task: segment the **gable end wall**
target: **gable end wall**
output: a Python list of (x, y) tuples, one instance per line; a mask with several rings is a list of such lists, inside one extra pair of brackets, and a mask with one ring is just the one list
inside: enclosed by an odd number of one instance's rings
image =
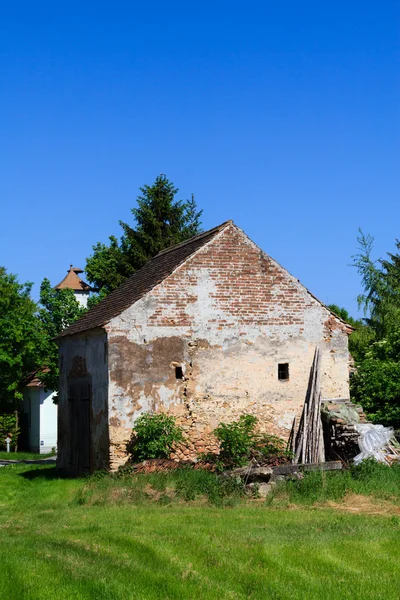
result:
[[(165, 411), (176, 416), (189, 439), (189, 456), (216, 447), (211, 431), (222, 421), (232, 421), (246, 411), (259, 417), (261, 429), (286, 437), (295, 414), (299, 413), (303, 403), (315, 346), (319, 345), (322, 351), (323, 378), (323, 397), (348, 397), (348, 352), (346, 326), (323, 306), (294, 278), (250, 241), (244, 233), (232, 223), (155, 288), (106, 326), (109, 342), (109, 421), (111, 465), (115, 467), (125, 461), (125, 445), (137, 416), (146, 411)], [(278, 363), (289, 363), (290, 377), (288, 381), (278, 381)], [(176, 379), (175, 366), (182, 366), (184, 379)]]

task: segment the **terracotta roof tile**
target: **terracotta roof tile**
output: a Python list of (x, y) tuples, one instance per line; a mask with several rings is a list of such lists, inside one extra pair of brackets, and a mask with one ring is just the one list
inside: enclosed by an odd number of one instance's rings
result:
[(92, 288), (78, 276), (78, 273), (83, 273), (83, 269), (75, 268), (70, 264), (70, 268), (65, 278), (53, 289), (71, 289), (77, 291), (86, 291), (88, 292), (92, 290)]

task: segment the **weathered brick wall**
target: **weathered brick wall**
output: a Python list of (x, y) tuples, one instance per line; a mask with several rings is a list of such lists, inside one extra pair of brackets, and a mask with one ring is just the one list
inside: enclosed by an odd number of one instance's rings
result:
[[(324, 307), (294, 278), (253, 244), (233, 223), (132, 307), (111, 321), (107, 327), (109, 343), (109, 417), (112, 465), (116, 466), (124, 460), (126, 442), (135, 420), (141, 412), (163, 410), (175, 415), (191, 440), (189, 450), (191, 454), (210, 448), (215, 444), (211, 432), (222, 421), (232, 421), (245, 411), (259, 416), (262, 429), (284, 436), (288, 433), (293, 417), (302, 407), (315, 345), (321, 346), (323, 371), (322, 385), (324, 397), (348, 397), (348, 356), (346, 326)], [(278, 380), (278, 363), (289, 363), (290, 379), (285, 381)], [(176, 379), (175, 369), (178, 365), (182, 367), (184, 379)]]

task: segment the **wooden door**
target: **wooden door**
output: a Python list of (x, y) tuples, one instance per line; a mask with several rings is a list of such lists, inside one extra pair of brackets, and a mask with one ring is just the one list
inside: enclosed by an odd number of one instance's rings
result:
[(91, 397), (92, 393), (91, 386), (91, 379), (90, 376), (71, 381), (69, 387), (69, 422), (70, 444), (70, 460), (69, 460), (71, 471), (78, 475), (89, 473), (91, 469), (90, 453), (91, 443)]

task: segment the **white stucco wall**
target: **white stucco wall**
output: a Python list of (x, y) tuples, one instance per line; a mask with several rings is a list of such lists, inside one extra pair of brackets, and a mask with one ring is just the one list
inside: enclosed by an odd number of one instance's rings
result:
[(57, 406), (53, 401), (56, 394), (55, 392), (40, 388), (40, 446), (39, 453), (48, 453), (57, 447)]
[(42, 387), (31, 387), (27, 386), (23, 392), (24, 398), (22, 404), (22, 408), (24, 415), (24, 421), (23, 425), (26, 431), (24, 432), (28, 446), (27, 450), (32, 452), (45, 454), (51, 452), (53, 448), (57, 448), (57, 405), (54, 404), (53, 399), (56, 393), (52, 391), (47, 391)]

